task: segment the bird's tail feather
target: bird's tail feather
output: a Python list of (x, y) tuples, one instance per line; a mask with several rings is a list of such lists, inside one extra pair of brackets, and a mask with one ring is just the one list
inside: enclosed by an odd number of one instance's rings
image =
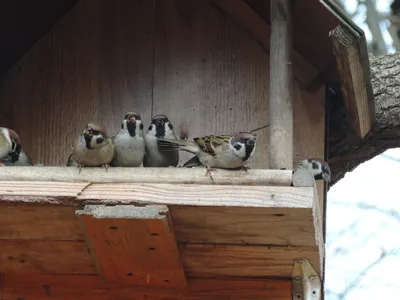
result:
[(195, 143), (191, 141), (180, 140), (166, 139), (158, 138), (157, 142), (159, 150), (162, 151), (178, 151), (180, 150), (189, 152), (195, 154), (198, 152), (199, 148), (196, 143)]

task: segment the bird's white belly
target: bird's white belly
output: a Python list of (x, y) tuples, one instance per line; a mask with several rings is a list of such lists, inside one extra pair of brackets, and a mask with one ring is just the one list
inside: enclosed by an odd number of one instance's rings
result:
[(112, 163), (119, 166), (128, 167), (138, 167), (142, 163), (145, 150), (145, 145), (143, 137), (117, 136), (114, 141), (115, 148), (116, 154), (116, 160)]
[(78, 143), (78, 144), (74, 152), (74, 159), (79, 163), (89, 166), (95, 167), (104, 165), (110, 163), (112, 159), (114, 154), (113, 147), (111, 144), (107, 144), (100, 148), (91, 149), (91, 150), (87, 149), (84, 143)]

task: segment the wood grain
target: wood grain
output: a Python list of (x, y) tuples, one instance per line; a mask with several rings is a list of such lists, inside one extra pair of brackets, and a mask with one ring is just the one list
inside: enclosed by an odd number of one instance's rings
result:
[(314, 189), (309, 187), (298, 188), (290, 187), (248, 186), (241, 186), (233, 185), (229, 186), (219, 185), (191, 185), (187, 184), (183, 185), (171, 184), (91, 184), (75, 199), (83, 204), (153, 204), (203, 206), (214, 206), (281, 208), (313, 208)]
[(312, 210), (303, 208), (296, 209), (278, 208), (271, 208), (267, 209), (257, 208), (210, 207), (183, 207), (175, 206), (170, 208), (175, 231), (178, 241), (186, 243), (235, 244), (242, 245), (251, 244), (266, 245), (264, 244), (286, 245), (307, 245), (312, 246), (316, 244), (313, 221)]
[(86, 123), (93, 121), (104, 123), (110, 135), (118, 131), (123, 117), (127, 111), (135, 110), (141, 114), (146, 126), (150, 123), (151, 110), (153, 66), (154, 4), (150, 1), (130, 0), (109, 1), (105, 0), (82, 0), (77, 3), (49, 32), (36, 42), (11, 69), (0, 90), (0, 99), (8, 102), (13, 109), (14, 128), (19, 134), (26, 150), (35, 163), (43, 163), (47, 165), (65, 165), (75, 137), (82, 131)]
[[(270, 49), (270, 25), (243, 0), (214, 0), (213, 2), (237, 22), (252, 36), (261, 44), (268, 53)], [(319, 73), (311, 64), (294, 49), (292, 49), (293, 57), (293, 73), (295, 78), (301, 83), (302, 87), (306, 87)]]
[[(10, 182), (19, 181), (26, 181), (71, 182), (68, 186), (73, 182), (112, 183), (152, 183), (201, 184), (244, 185), (260, 185), (283, 186), (290, 186), (292, 179), (292, 172), (288, 170), (275, 170), (253, 169), (245, 171), (243, 170), (229, 170), (217, 169), (213, 174), (213, 181), (210, 176), (206, 176), (206, 170), (202, 168), (110, 168), (106, 172), (104, 168), (83, 168), (80, 174), (78, 168), (72, 167), (9, 167), (0, 169), (0, 185), (7, 185), (4, 181)], [(53, 182), (50, 187), (60, 185)]]
[(293, 96), (292, 51), (293, 44), (292, 39), (293, 32), (292, 23), (292, 9), (290, 0), (277, 0), (271, 2), (271, 18), (270, 55), (269, 110), (269, 117), (270, 127), (268, 143), (269, 157), (269, 169), (292, 169), (293, 165)]
[[(313, 210), (309, 208), (300, 208), (292, 209), (288, 208), (232, 207), (173, 206), (169, 206), (176, 239), (180, 242), (187, 243), (220, 243), (246, 245), (246, 244), (305, 245), (311, 246), (316, 245), (313, 221)], [(0, 239), (62, 241), (70, 240), (81, 241), (85, 239), (83, 232), (75, 215), (76, 207), (65, 207), (57, 205), (4, 205), (0, 205)]]
[[(180, 246), (179, 250), (186, 275), (190, 277), (273, 277), (281, 276), (290, 278), (293, 268), (293, 259), (302, 257), (308, 259), (319, 274), (320, 270), (319, 249), (315, 246), (283, 246), (227, 245), (221, 244), (215, 245), (187, 244)], [(72, 241), (68, 242), (54, 241), (31, 241), (1, 240), (0, 245), (2, 250), (0, 254), (0, 264), (2, 268), (2, 273), (23, 274), (99, 274), (90, 256), (86, 243)], [(127, 270), (125, 274), (134, 273), (134, 265), (130, 264), (123, 267)], [(151, 266), (144, 263), (140, 265), (145, 269)], [(149, 258), (157, 259), (153, 254)], [(118, 257), (113, 258), (117, 264)], [(110, 247), (104, 249), (114, 251)]]
[(85, 238), (77, 220), (75, 216), (76, 207), (66, 207), (58, 205), (42, 205), (22, 204), (12, 205), (0, 204), (0, 240), (6, 239), (17, 240), (23, 239), (42, 240), (59, 240), (57, 241), (79, 240), (84, 241)]
[(184, 265), (187, 276), (202, 277), (224, 277), (228, 276), (235, 277), (282, 277), (291, 278), (293, 269), (294, 259), (302, 257), (307, 258), (311, 263), (319, 275), (320, 273), (320, 261), (317, 247), (283, 246), (261, 246), (215, 245), (188, 244), (182, 247), (181, 251)]
[[(195, 137), (213, 134), (234, 134), (240, 131), (249, 131), (269, 124), (266, 116), (268, 93), (268, 57), (263, 49), (235, 22), (214, 6), (210, 0), (198, 1), (170, 0), (156, 2), (156, 21), (155, 60), (153, 114), (164, 113), (169, 117), (177, 129), (187, 128), (189, 141)], [(257, 134), (257, 151), (247, 164), (254, 168), (267, 168), (264, 153), (266, 149), (266, 132), (259, 130)], [(182, 152), (179, 159), (182, 163), (191, 156)]]
[(133, 284), (155, 286), (165, 286), (186, 287), (187, 281), (180, 260), (178, 249), (167, 206), (148, 206), (144, 207), (126, 206), (120, 206), (108, 207), (91, 205), (80, 211), (77, 211), (77, 215), (87, 235), (87, 240), (93, 256), (100, 266), (101, 272), (107, 281), (116, 282), (127, 282)]
[(35, 300), (41, 300), (50, 297), (53, 299), (64, 300), (76, 299), (77, 300), (112, 300), (117, 299), (126, 300), (130, 299), (147, 300), (163, 300), (167, 299), (190, 300), (208, 299), (231, 300), (245, 300), (249, 299), (260, 300), (291, 300), (291, 280), (287, 280), (265, 279), (261, 280), (227, 279), (189, 279), (189, 284), (186, 289), (166, 288), (149, 288), (137, 286), (129, 286), (118, 283), (118, 284), (101, 281), (97, 276), (64, 276), (60, 275), (54, 276), (45, 275), (35, 276), (29, 276), (4, 274), (2, 277), (2, 296), (4, 300), (18, 299)]
[(0, 264), (2, 273), (17, 274), (44, 274), (97, 274), (96, 270), (90, 256), (86, 242), (70, 241), (42, 241), (20, 240), (0, 240)]
[(336, 57), (338, 71), (340, 75), (341, 87), (343, 97), (347, 111), (348, 119), (352, 127), (361, 138), (365, 137), (371, 129), (375, 122), (375, 102), (372, 93), (372, 88), (369, 82), (369, 69), (365, 71), (365, 65), (368, 64), (368, 55), (367, 62), (363, 61), (360, 49), (363, 37), (357, 36), (342, 25), (338, 25), (330, 34), (333, 46), (333, 52)]

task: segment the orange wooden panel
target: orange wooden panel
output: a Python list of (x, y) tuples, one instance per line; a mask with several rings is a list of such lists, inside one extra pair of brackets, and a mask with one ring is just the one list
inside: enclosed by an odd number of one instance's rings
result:
[(29, 274), (15, 276), (15, 275), (4, 274), (0, 277), (2, 281), (1, 290), (2, 299), (7, 300), (23, 299), (28, 300), (42, 300), (47, 298), (62, 300), (87, 300), (131, 300), (159, 300), (163, 299), (194, 300), (205, 299), (210, 300), (214, 299), (223, 300), (291, 300), (291, 280), (258, 279), (254, 280), (232, 279), (189, 279), (187, 288), (178, 289), (178, 288), (130, 286), (119, 283), (110, 283), (102, 281), (98, 276), (52, 276), (48, 275), (38, 276), (29, 276)]
[[(175, 286), (186, 286), (186, 278), (180, 261), (179, 252), (174, 233), (172, 229), (167, 207), (163, 206), (139, 207), (124, 205), (125, 206), (110, 207), (98, 206), (97, 212), (106, 210), (110, 214), (105, 218), (98, 218), (89, 214), (78, 214), (87, 234), (87, 239), (94, 258), (101, 272), (107, 280), (114, 281), (150, 285)], [(119, 212), (126, 213), (123, 218), (118, 216)], [(139, 219), (141, 215), (144, 219)]]

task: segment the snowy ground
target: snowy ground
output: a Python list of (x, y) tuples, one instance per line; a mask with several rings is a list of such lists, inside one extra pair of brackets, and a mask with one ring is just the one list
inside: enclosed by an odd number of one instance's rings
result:
[(325, 300), (393, 299), (400, 299), (400, 283), (397, 277), (397, 271), (400, 264), (400, 148), (389, 150), (367, 162), (363, 163), (332, 187), (328, 193), (327, 221)]

